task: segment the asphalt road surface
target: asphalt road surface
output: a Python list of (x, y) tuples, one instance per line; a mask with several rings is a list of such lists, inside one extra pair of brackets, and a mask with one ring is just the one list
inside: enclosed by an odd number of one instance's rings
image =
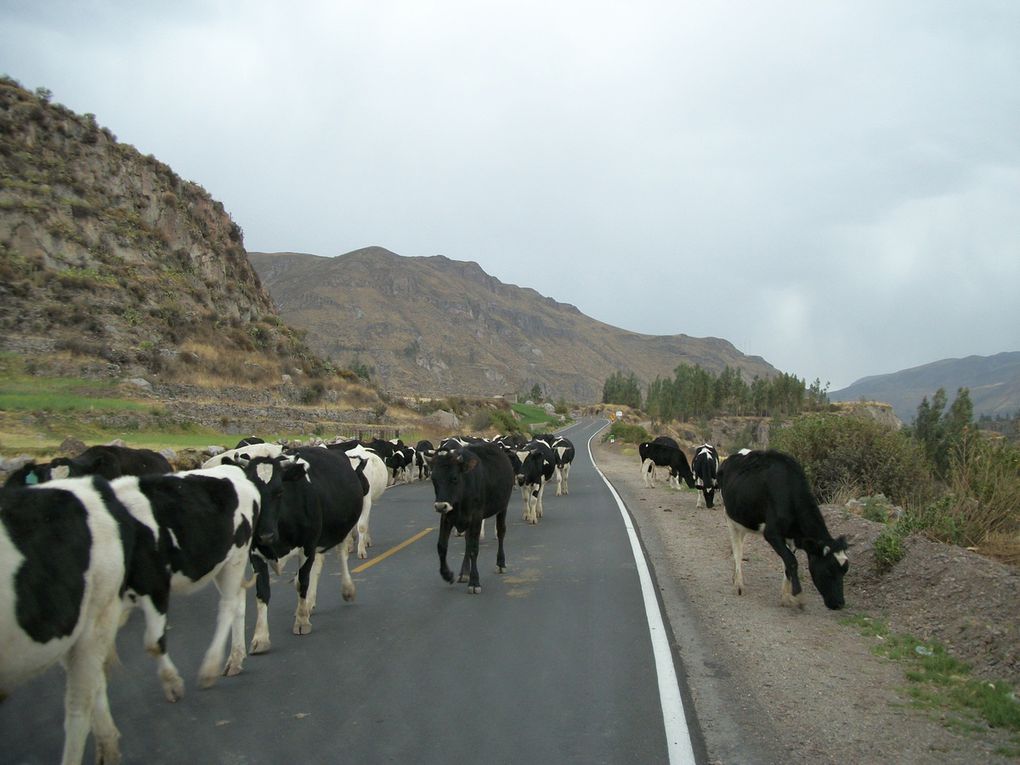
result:
[[(568, 496), (554, 497), (554, 483), (545, 492), (545, 516), (536, 527), (523, 524), (519, 489), (511, 499), (506, 542), (507, 572), (496, 574), (494, 524), (488, 521), (479, 556), (482, 594), (470, 595), (465, 584), (446, 584), (439, 575), (436, 548), (438, 522), (429, 481), (389, 488), (373, 509), (369, 560), (350, 559), (358, 594), (350, 605), (341, 601), (337, 557), (328, 553), (310, 635), (291, 635), (296, 595), (290, 582), (296, 563), (275, 579), (270, 608), (271, 652), (246, 658), (243, 673), (199, 690), (195, 677), (214, 627), (216, 588), (171, 600), (168, 648), (186, 683), (186, 696), (174, 705), (164, 700), (153, 660), (142, 651), (142, 614), (136, 611), (117, 639), (121, 664), (112, 671), (109, 694), (125, 763), (169, 764), (328, 763), (681, 763), (705, 761), (697, 732), (690, 743), (682, 690), (677, 685), (668, 630), (659, 620), (657, 598), (618, 503), (591, 463), (586, 442), (602, 423), (586, 421), (565, 432), (577, 447)], [(0, 707), (0, 763), (35, 764), (59, 761), (63, 738), (63, 670), (56, 668), (18, 689)], [(450, 547), (450, 567), (458, 571), (464, 541), (453, 538)], [(255, 613), (253, 590), (248, 600), (246, 642), (250, 641)]]

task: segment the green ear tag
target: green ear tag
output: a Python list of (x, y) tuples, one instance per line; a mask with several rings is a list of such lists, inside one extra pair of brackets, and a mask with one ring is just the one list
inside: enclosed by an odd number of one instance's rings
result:
[(25, 484), (29, 486), (39, 484), (39, 479), (36, 473), (33, 471), (28, 473), (25, 479)]

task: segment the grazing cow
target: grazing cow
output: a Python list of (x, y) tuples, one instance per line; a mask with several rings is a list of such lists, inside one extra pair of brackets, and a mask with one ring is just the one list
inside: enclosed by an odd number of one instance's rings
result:
[(689, 488), (694, 488), (696, 482), (685, 454), (673, 440), (666, 437), (660, 437), (651, 442), (644, 442), (639, 445), (639, 454), (642, 461), (641, 468), (646, 487), (654, 487), (654, 466), (667, 467), (670, 473), (669, 484), (680, 490), (679, 478), (683, 478)]
[(569, 494), (569, 485), (568, 481), (570, 469), (575, 455), (575, 449), (571, 441), (564, 437), (553, 434), (538, 435), (536, 438), (545, 441), (552, 449), (555, 454), (557, 487), (556, 496)]
[(514, 476), (510, 461), (499, 445), (483, 443), (471, 445), (454, 450), (439, 450), (432, 464), (432, 480), (435, 493), (434, 509), (442, 515), (437, 547), (442, 578), (452, 584), (455, 578), (447, 563), (447, 552), (450, 533), (455, 528), (465, 534), (465, 555), (462, 563), (459, 580), (463, 582), (468, 576), (468, 591), (476, 595), (481, 592), (477, 561), (480, 531), (484, 519), (495, 515), (498, 541), (497, 566), (501, 574), (505, 568), (504, 542), (508, 502), (513, 491)]
[(113, 653), (122, 610), (121, 593), (133, 547), (132, 524), (126, 511), (113, 494), (105, 478), (95, 477), (52, 481), (39, 488), (0, 488), (0, 701), (20, 683), (62, 661), (66, 674), (63, 764), (72, 765), (82, 761), (90, 727), (95, 737), (95, 762), (119, 763), (119, 734), (110, 713), (104, 664)]
[(373, 503), (381, 497), (387, 487), (389, 477), (388, 470), (381, 457), (372, 450), (363, 446), (357, 441), (326, 445), (328, 449), (346, 454), (356, 472), (361, 462), (365, 463), (361, 471), (368, 484), (368, 489), (363, 498), (362, 510), (356, 526), (358, 542), (357, 549), (359, 559), (367, 559), (367, 548), (371, 546), (370, 525), (370, 517)]
[(694, 457), (691, 464), (692, 471), (695, 476), (695, 486), (701, 490), (696, 507), (700, 509), (703, 498), (706, 507), (711, 509), (714, 505), (714, 499), (715, 491), (718, 487), (717, 475), (719, 462), (717, 451), (711, 444), (706, 443), (696, 448)]
[(173, 470), (167, 459), (155, 451), (112, 445), (95, 445), (88, 448), (74, 458), (56, 458), (48, 463), (37, 464), (31, 461), (17, 470), (7, 480), (4, 486), (29, 486), (55, 479), (99, 475), (109, 480), (125, 475), (140, 475), (167, 473)]
[(744, 539), (748, 533), (760, 533), (784, 561), (785, 574), (781, 600), (782, 605), (803, 608), (795, 549), (806, 550), (811, 578), (829, 610), (844, 607), (843, 579), (848, 569), (846, 537), (833, 538), (828, 531), (802, 468), (792, 456), (778, 451), (741, 451), (725, 460), (719, 471), (719, 481), (725, 506), (734, 562), (734, 582), (736, 594), (741, 595), (744, 587), (741, 564)]
[(544, 441), (536, 438), (515, 455), (520, 459), (520, 467), (516, 473), (517, 484), (521, 487), (524, 505), (523, 512), (523, 521), (535, 525), (543, 515), (543, 496), (546, 483), (551, 480), (557, 469), (556, 455), (551, 447)]
[(415, 463), (418, 473), (418, 480), (429, 479), (431, 472), (430, 463), (435, 454), (435, 448), (431, 441), (427, 440), (420, 440), (415, 447)]
[[(245, 469), (229, 464), (159, 476), (124, 476), (110, 483), (113, 492), (136, 521), (136, 545), (126, 581), (125, 603), (129, 608), (141, 604), (146, 619), (145, 649), (157, 659), (159, 677), (167, 700), (174, 702), (183, 696), (184, 684), (166, 649), (167, 612), (171, 593), (191, 593), (214, 581), (220, 595), (216, 628), (198, 673), (201, 687), (210, 687), (221, 673), (231, 676), (240, 673), (245, 656), (244, 633), (245, 591), (242, 585), (253, 538), (269, 544), (276, 538), (275, 520), (283, 485), (304, 477), (304, 468), (290, 461), (261, 458), (250, 463)], [(222, 659), (229, 631), (232, 635), (230, 656), (224, 668)]]
[(359, 460), (359, 470), (355, 470), (348, 456), (326, 448), (301, 446), (292, 454), (307, 464), (308, 481), (289, 481), (285, 484), (277, 520), (277, 537), (270, 542), (255, 540), (250, 561), (256, 573), (257, 615), (256, 625), (250, 648), (252, 654), (266, 652), (271, 644), (267, 617), (270, 592), (268, 561), (274, 561), (278, 570), (290, 555), (297, 554), (299, 562), (297, 585), (299, 599), (292, 631), (296, 635), (305, 635), (311, 632), (310, 615), (315, 606), (318, 582), (323, 563), (323, 553), (335, 547), (341, 560), (341, 590), (344, 601), (352, 601), (357, 593), (348, 567), (348, 538), (360, 518), (367, 486), (362, 483), (365, 461)]

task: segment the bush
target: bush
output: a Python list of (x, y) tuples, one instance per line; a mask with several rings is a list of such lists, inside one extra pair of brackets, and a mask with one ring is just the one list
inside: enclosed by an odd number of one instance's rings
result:
[(650, 436), (643, 426), (617, 422), (611, 425), (608, 436), (612, 436), (621, 441), (638, 444), (650, 440)]
[(904, 557), (905, 551), (903, 545), (904, 531), (897, 526), (886, 527), (879, 535), (874, 542), (874, 555), (877, 568), (881, 573), (890, 569)]
[(798, 418), (788, 427), (781, 430), (772, 437), (771, 446), (792, 455), (801, 463), (817, 497), (825, 503), (850, 485), (855, 485), (867, 495), (884, 494), (895, 503), (922, 502), (933, 495), (934, 485), (922, 453), (915, 442), (896, 430), (871, 420), (828, 414), (816, 414)]

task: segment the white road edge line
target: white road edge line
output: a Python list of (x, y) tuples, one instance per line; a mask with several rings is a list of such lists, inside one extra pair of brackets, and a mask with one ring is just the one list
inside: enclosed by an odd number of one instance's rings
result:
[(592, 464), (616, 501), (627, 531), (639, 576), (652, 645), (657, 674), (660, 699), (667, 742), (670, 765), (697, 765), (687, 723), (672, 654), (657, 597), (643, 552), (629, 514), (619, 494), (598, 467), (591, 450), (591, 442), (604, 430), (604, 425), (588, 440), (587, 447)]

